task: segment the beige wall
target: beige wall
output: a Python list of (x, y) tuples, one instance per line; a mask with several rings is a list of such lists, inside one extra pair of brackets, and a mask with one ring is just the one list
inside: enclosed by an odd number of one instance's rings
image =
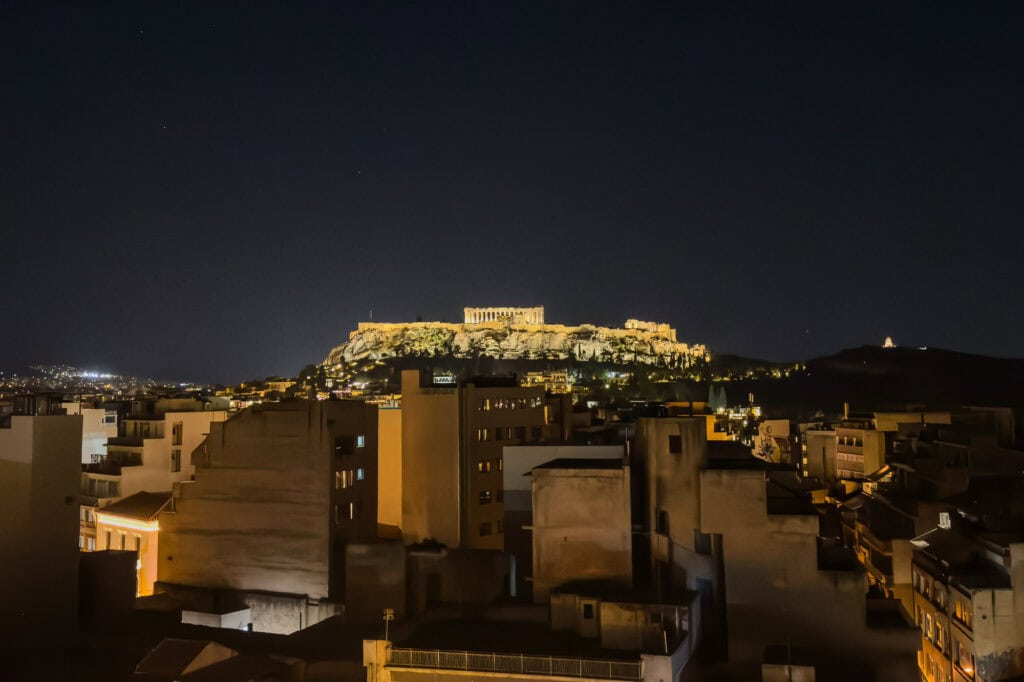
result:
[[(137, 589), (137, 596), (148, 596), (153, 594), (153, 585), (158, 580), (159, 534), (157, 521), (148, 522), (100, 512), (96, 514), (96, 550), (100, 551), (109, 549), (133, 551), (138, 541), (138, 549), (136, 569)], [(108, 530), (110, 541), (108, 545)]]
[(705, 470), (701, 474), (703, 532), (722, 534), (729, 633), (730, 661), (760, 660), (766, 645), (786, 645), (819, 648), (823, 656), (835, 663), (864, 666), (884, 680), (910, 679), (914, 669), (913, 650), (914, 630), (869, 630), (866, 625), (866, 577), (862, 571), (818, 570), (817, 542), (819, 527), (818, 515), (768, 514), (764, 470)]
[(460, 542), (460, 479), (459, 402), (457, 389), (419, 388), (419, 371), (402, 371), (402, 525), (403, 539), (407, 544), (433, 538), (451, 547), (458, 547)]
[(78, 495), (82, 440), (82, 416), (12, 416), (10, 428), (0, 429), (0, 497), (3, 501), (3, 513), (0, 517), (0, 586), (0, 636), (7, 643), (67, 632), (74, 626), (77, 609), (78, 557), (77, 540), (79, 521)]
[[(694, 547), (694, 530), (701, 527), (700, 486), (700, 471), (707, 457), (706, 420), (701, 417), (643, 418), (638, 421), (636, 429), (637, 456), (643, 458), (648, 499), (648, 521), (652, 534), (657, 527), (659, 510), (667, 513), (669, 536), (673, 543), (692, 551)], [(681, 453), (670, 453), (670, 437), (680, 438)]]
[(533, 469), (533, 582), (535, 603), (545, 603), (552, 590), (569, 581), (599, 579), (618, 583), (628, 588), (632, 586), (632, 546), (630, 504), (629, 467), (613, 469)]
[(819, 478), (827, 482), (836, 480), (837, 475), (836, 458), (836, 435), (834, 430), (808, 430), (805, 435), (806, 439), (806, 451), (805, 455), (807, 460), (806, 471), (808, 476)]
[(402, 412), (400, 408), (380, 407), (378, 414), (378, 523), (401, 528), (402, 524)]
[(344, 554), (332, 544), (335, 538), (344, 536), (344, 524), (376, 530), (376, 482), (372, 476), (353, 485), (373, 486), (365, 496), (373, 504), (353, 520), (334, 518), (332, 506), (336, 492), (335, 487), (335, 438), (365, 437), (366, 457), (376, 457), (377, 407), (354, 401), (291, 401), (250, 407), (225, 422), (213, 424), (207, 442), (193, 453), (197, 480), (180, 484), (175, 490), (175, 512), (160, 514), (161, 537), (158, 568), (160, 582), (202, 587), (252, 590), (305, 596), (312, 600), (330, 598), (332, 591), (340, 590), (340, 562)]

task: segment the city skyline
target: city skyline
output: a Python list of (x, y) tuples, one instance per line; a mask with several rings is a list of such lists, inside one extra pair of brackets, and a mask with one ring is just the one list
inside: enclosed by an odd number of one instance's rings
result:
[(795, 361), (893, 337), (899, 344), (1020, 358), (1024, 323), (1003, 308), (1022, 293), (1013, 262), (1022, 90), (1013, 85), (1022, 60), (1014, 32), (1024, 10), (1018, 5), (845, 8), (842, 13), (800, 3), (783, 7), (649, 6), (637, 11), (613, 5), (357, 6), (262, 5), (242, 13), (230, 6), (3, 7), (3, 42), (11, 52), (10, 103), (0, 134), (5, 190), (0, 201), (10, 318), (0, 348), (8, 366), (54, 362), (205, 381), (294, 372), (321, 357), (372, 311), (374, 320), (457, 319), (462, 305), (546, 305), (552, 320), (609, 324), (631, 318), (664, 321), (716, 352)]

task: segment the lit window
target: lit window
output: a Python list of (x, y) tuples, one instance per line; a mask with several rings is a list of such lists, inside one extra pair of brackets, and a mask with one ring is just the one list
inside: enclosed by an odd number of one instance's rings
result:
[(356, 480), (364, 480), (365, 476), (365, 472), (363, 468), (358, 468), (356, 471)]
[(351, 520), (355, 518), (355, 502), (348, 502), (348, 518)]
[(356, 438), (356, 442), (355, 444), (357, 448), (361, 448), (365, 446), (365, 436), (363, 435), (357, 435)]
[(486, 473), (491, 471), (491, 463), (488, 459), (477, 463), (478, 472), (482, 473)]
[(489, 440), (489, 429), (483, 428), (479, 428), (477, 431), (477, 441), (485, 441)]
[(490, 504), (492, 500), (492, 496), (491, 491), (487, 490), (479, 493), (479, 498), (480, 504)]
[(488, 411), (491, 409), (490, 400), (485, 398), (481, 400), (480, 409), (482, 411)]
[(499, 471), (503, 471), (503, 457), (499, 457), (497, 460), (497, 470)]

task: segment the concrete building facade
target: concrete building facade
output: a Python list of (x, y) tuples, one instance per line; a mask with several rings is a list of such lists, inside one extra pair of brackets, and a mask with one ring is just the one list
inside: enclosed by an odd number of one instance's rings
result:
[(32, 643), (37, 639), (70, 632), (75, 624), (78, 584), (78, 492), (82, 442), (82, 417), (55, 414), (30, 416), (6, 415), (0, 422), (0, 491), (4, 512), (0, 518), (0, 545), (4, 557), (0, 561), (0, 636), (5, 644)]
[(80, 493), (83, 507), (80, 513), (80, 534), (83, 538), (82, 549), (87, 551), (96, 543), (95, 510), (119, 499), (141, 492), (170, 492), (176, 483), (190, 480), (195, 472), (190, 460), (193, 451), (199, 446), (210, 431), (212, 423), (225, 421), (229, 413), (224, 410), (207, 410), (204, 403), (189, 399), (162, 399), (149, 403), (135, 402), (128, 416), (118, 420), (118, 434), (106, 440), (106, 453), (92, 461), (81, 465)]
[(209, 437), (193, 454), (196, 480), (175, 486), (174, 511), (161, 515), (159, 582), (177, 586), (277, 594), (281, 601), (300, 605), (299, 622), (291, 621), (286, 625), (262, 623), (258, 608), (252, 609), (255, 630), (276, 631), (304, 628), (332, 609), (305, 609), (306, 604), (343, 603), (345, 544), (377, 540), (377, 467), (378, 407), (355, 401), (292, 401), (252, 406), (224, 422), (212, 424)]
[(999, 680), (1019, 679), (1024, 673), (1024, 538), (1018, 533), (1011, 535), (971, 531), (958, 522), (955, 527), (938, 529), (922, 539), (914, 553), (912, 571), (914, 613), (921, 635), (918, 663), (922, 679), (928, 682), (995, 682)]
[(534, 603), (546, 603), (552, 591), (569, 582), (579, 580), (599, 580), (631, 589), (633, 582), (632, 535), (629, 466), (621, 461), (605, 459), (565, 459), (552, 461), (532, 469), (533, 529), (533, 555), (532, 570)]
[(519, 387), (513, 379), (495, 378), (471, 380), (457, 386), (433, 384), (428, 374), (412, 370), (402, 372), (402, 535), (407, 544), (433, 539), (452, 547), (504, 550), (503, 450), (506, 446), (548, 441), (554, 433), (560, 439), (564, 428), (546, 404), (544, 390), (539, 387)]

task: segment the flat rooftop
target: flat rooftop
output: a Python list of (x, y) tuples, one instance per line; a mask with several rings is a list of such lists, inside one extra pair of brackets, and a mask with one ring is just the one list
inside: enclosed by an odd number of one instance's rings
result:
[(623, 464), (621, 460), (617, 459), (587, 458), (558, 458), (532, 468), (535, 469), (579, 469), (602, 470), (618, 470), (623, 468)]
[(460, 618), (435, 622), (424, 623), (408, 637), (394, 643), (394, 647), (514, 654), (518, 654), (613, 660), (635, 660), (639, 655), (634, 651), (619, 651), (602, 649), (597, 638), (582, 638), (570, 632), (551, 630), (546, 623), (501, 620)]

